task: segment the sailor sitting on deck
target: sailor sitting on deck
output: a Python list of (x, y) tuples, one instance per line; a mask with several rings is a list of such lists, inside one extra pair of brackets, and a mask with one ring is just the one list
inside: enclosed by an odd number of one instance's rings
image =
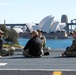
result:
[(23, 55), (26, 57), (41, 57), (42, 53), (43, 55), (42, 50), (42, 42), (40, 38), (38, 36), (38, 32), (35, 30), (31, 32), (31, 38), (27, 43), (25, 47), (23, 49)]
[(45, 55), (49, 55), (50, 53), (50, 49), (51, 51), (50, 47), (46, 47), (46, 40), (45, 36), (42, 35), (42, 30), (40, 29), (37, 30), (39, 38), (42, 40), (42, 47), (44, 54)]
[(70, 57), (73, 56), (71, 57), (76, 56), (76, 30), (75, 30), (71, 33), (72, 35), (72, 36), (74, 39), (71, 46), (66, 48), (66, 51), (63, 53), (62, 54), (63, 57), (66, 56)]

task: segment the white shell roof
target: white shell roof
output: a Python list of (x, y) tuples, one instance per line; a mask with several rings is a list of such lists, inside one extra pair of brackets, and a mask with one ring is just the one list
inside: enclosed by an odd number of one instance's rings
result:
[(59, 22), (60, 21), (57, 21), (53, 22), (53, 23), (50, 28), (50, 32), (53, 32), (60, 31)]
[(42, 27), (48, 19), (52, 18), (52, 15), (51, 15), (49, 16), (48, 16), (42, 19), (40, 22), (38, 26), (41, 28), (42, 28)]
[(62, 31), (63, 31), (65, 26), (66, 26), (66, 23), (59, 23), (60, 29)]
[(43, 29), (41, 30), (47, 33), (49, 33), (50, 28), (52, 24), (54, 17), (51, 17), (47, 19), (44, 23), (41, 29)]
[(28, 27), (30, 31), (30, 32), (34, 30), (41, 29), (42, 31), (47, 33), (59, 31), (63, 31), (65, 26), (67, 25), (64, 23), (59, 23), (59, 21), (55, 20), (54, 17), (53, 17), (50, 15), (44, 18), (40, 21), (39, 25), (34, 24), (36, 25), (32, 24), (34, 23), (28, 23), (26, 24)]
[(33, 30), (33, 26), (37, 26), (36, 25), (35, 23), (26, 23), (26, 24), (30, 31), (31, 33)]
[(22, 32), (24, 31), (20, 28), (12, 28), (18, 33)]

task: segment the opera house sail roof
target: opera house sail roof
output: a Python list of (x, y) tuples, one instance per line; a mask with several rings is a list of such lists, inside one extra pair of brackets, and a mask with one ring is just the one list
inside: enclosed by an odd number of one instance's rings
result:
[(63, 31), (65, 26), (67, 25), (64, 23), (59, 23), (59, 21), (55, 20), (55, 18), (54, 17), (50, 15), (51, 16), (48, 16), (42, 19), (39, 24), (37, 28), (43, 29), (42, 30), (42, 31), (47, 33), (59, 31)]
[(59, 22), (60, 21), (56, 21), (51, 25), (50, 30), (50, 32), (53, 32), (60, 31)]
[(62, 31), (63, 31), (66, 25), (66, 23), (59, 23), (60, 29)]
[(20, 28), (12, 28), (18, 33), (22, 32), (24, 31)]
[[(66, 34), (64, 27), (65, 29), (66, 23), (59, 23), (59, 21), (57, 19), (56, 21), (54, 17), (50, 15), (51, 16), (48, 16), (42, 19), (39, 24), (40, 25), (36, 26), (37, 28), (34, 27), (35, 29), (39, 29), (38, 28), (41, 29), (43, 32), (46, 32), (46, 34), (44, 33), (44, 35), (48, 38), (56, 38), (54, 37), (60, 38), (66, 38), (68, 36), (65, 37), (65, 33)], [(50, 33), (53, 32), (55, 33), (49, 35), (49, 33)], [(59, 31), (59, 32), (58, 33), (58, 31)], [(64, 32), (61, 32), (62, 31)]]
[[(65, 38), (65, 29), (64, 29), (66, 25), (66, 23), (59, 23), (59, 21), (54, 19), (56, 18), (54, 17), (50, 15), (51, 16), (48, 16), (42, 19), (38, 25), (34, 24), (34, 26), (32, 23), (28, 23), (26, 24), (30, 32), (34, 30), (36, 30), (41, 29), (44, 33), (44, 34), (47, 38), (56, 38), (54, 37), (62, 38), (64, 37)], [(60, 32), (63, 31), (64, 31), (64, 32)], [(55, 33), (50, 33), (53, 32)], [(50, 35), (49, 36), (49, 34), (50, 34)], [(52, 37), (52, 36), (53, 36), (53, 37)]]
[(51, 14), (50, 16), (48, 16), (42, 19), (39, 24), (40, 25), (38, 25), (41, 29), (42, 27), (45, 23), (46, 21), (47, 23), (47, 19), (48, 20), (53, 17), (52, 16)]
[(50, 17), (47, 21), (44, 21), (44, 23), (41, 29), (43, 30), (43, 32), (49, 33), (50, 28), (53, 22), (54, 17)]

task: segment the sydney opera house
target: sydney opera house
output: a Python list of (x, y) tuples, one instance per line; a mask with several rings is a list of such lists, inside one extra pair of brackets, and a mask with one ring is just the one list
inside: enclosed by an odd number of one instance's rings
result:
[[(30, 32), (34, 30), (41, 29), (43, 31), (43, 35), (47, 38), (52, 39), (63, 39), (68, 37), (65, 29), (66, 25), (66, 23), (61, 23), (57, 20), (54, 19), (56, 18), (51, 15), (50, 15), (48, 16), (47, 16), (41, 20), (39, 24), (37, 25), (33, 23), (26, 23), (27, 26)], [(27, 28), (25, 32), (26, 32), (28, 33), (23, 36), (28, 37), (29, 37), (29, 33), (27, 32)]]

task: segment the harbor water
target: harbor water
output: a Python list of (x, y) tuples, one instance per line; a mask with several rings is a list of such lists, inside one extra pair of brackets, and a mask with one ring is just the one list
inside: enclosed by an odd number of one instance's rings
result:
[[(46, 46), (51, 48), (52, 49), (64, 49), (65, 50), (68, 45), (69, 47), (72, 43), (73, 39), (47, 39), (46, 42)], [(27, 42), (29, 39), (23, 38), (18, 38), (18, 41), (20, 45), (25, 46)]]

